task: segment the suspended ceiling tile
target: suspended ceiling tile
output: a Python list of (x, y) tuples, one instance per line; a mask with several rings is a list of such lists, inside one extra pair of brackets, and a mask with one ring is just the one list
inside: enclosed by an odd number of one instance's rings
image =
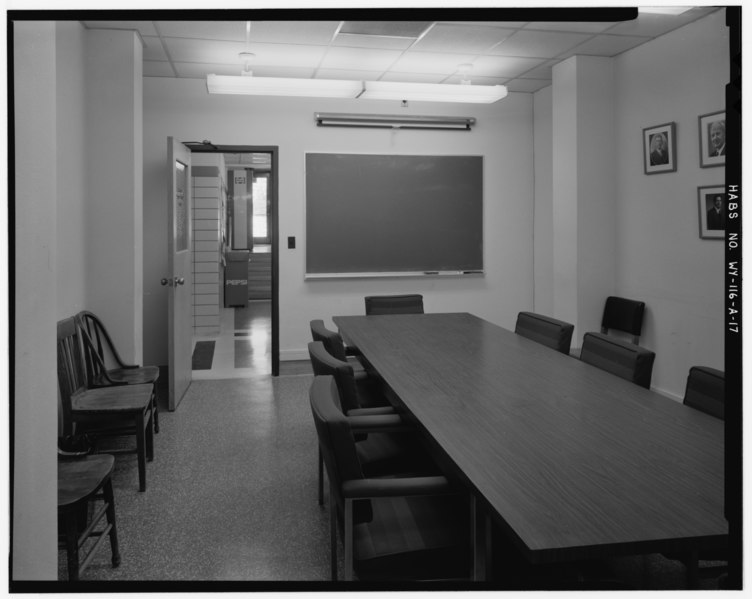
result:
[(462, 26), (479, 26), (500, 28), (507, 29), (516, 29), (521, 28), (529, 22), (523, 21), (501, 21), (495, 20), (493, 21), (440, 21), (437, 23), (446, 24), (450, 24)]
[(536, 67), (545, 62), (544, 59), (520, 57), (499, 57), (482, 57), (475, 60), (472, 73), (472, 77), (481, 76), (506, 77), (515, 77)]
[(637, 46), (651, 39), (647, 37), (624, 36), (618, 35), (600, 34), (561, 56), (562, 58), (577, 54), (596, 56), (612, 57)]
[(412, 49), (416, 51), (433, 51), (450, 53), (454, 52), (466, 54), (471, 53), (478, 54), (486, 51), (512, 34), (515, 30), (483, 26), (463, 26), (439, 24), (434, 27), (422, 38), (416, 42)]
[(329, 45), (339, 25), (339, 21), (251, 21), (250, 39), (254, 42), (285, 43), (309, 45)]
[(552, 58), (577, 46), (592, 37), (591, 34), (555, 32), (548, 32), (520, 30), (492, 49), (489, 53), (495, 55), (528, 57), (547, 58)]
[(157, 26), (162, 36), (181, 38), (191, 38), (200, 40), (245, 41), (246, 38), (245, 21), (158, 21)]
[(135, 30), (139, 32), (141, 36), (156, 36), (157, 32), (152, 21), (129, 21), (107, 20), (101, 20), (93, 21), (87, 20), (82, 22), (87, 29), (116, 29)]
[(240, 75), (240, 68), (222, 64), (200, 63), (194, 63), (176, 62), (174, 65), (179, 78), (205, 78), (208, 74), (225, 75)]
[(524, 78), (551, 80), (552, 78), (552, 67), (560, 61), (558, 60), (551, 60), (522, 73), (520, 76)]
[(245, 49), (245, 44), (240, 42), (200, 40), (193, 40), (182, 38), (162, 37), (163, 41), (170, 56), (175, 62), (186, 62), (228, 64), (241, 64), (237, 54)]
[(281, 65), (271, 66), (256, 65), (252, 70), (254, 76), (265, 77), (303, 78), (314, 78), (315, 74), (315, 67), (285, 66)]
[(717, 7), (695, 7), (679, 15), (656, 14), (641, 12), (637, 20), (620, 23), (608, 32), (629, 35), (657, 37), (713, 12), (720, 9)]
[(175, 72), (169, 62), (161, 61), (143, 61), (143, 77), (174, 77), (176, 76)]
[(529, 30), (537, 30), (582, 33), (600, 33), (614, 26), (617, 22), (596, 22), (578, 21), (574, 22), (566, 21), (534, 21), (525, 25), (524, 29)]
[(410, 47), (415, 41), (410, 38), (384, 37), (343, 34), (338, 34), (332, 43), (333, 46), (394, 50), (404, 50)]
[(473, 62), (474, 54), (452, 54), (420, 52), (411, 51), (404, 55), (393, 65), (392, 70), (404, 73), (434, 73), (450, 75), (456, 72), (461, 64), (469, 63)]
[(510, 92), (532, 93), (551, 85), (551, 80), (527, 79), (516, 78), (507, 82), (506, 86)]
[[(505, 84), (508, 78), (502, 77), (483, 77), (473, 76), (471, 79), (471, 85), (498, 85)], [(453, 84), (461, 84), (462, 80), (462, 76), (458, 75), (453, 75), (446, 78), (442, 83)]]
[(146, 61), (167, 61), (168, 57), (164, 50), (162, 43), (159, 37), (143, 37), (144, 44), (143, 53), (143, 59)]
[(356, 48), (351, 48), (331, 47), (319, 65), (321, 69), (360, 70), (383, 71), (389, 68), (401, 53), (399, 51)]

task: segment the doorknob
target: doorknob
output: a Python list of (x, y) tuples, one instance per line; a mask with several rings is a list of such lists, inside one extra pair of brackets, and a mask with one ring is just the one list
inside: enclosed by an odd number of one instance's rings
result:
[(162, 278), (160, 282), (162, 286), (171, 286), (173, 285), (173, 281), (171, 279), (163, 278)]
[(185, 281), (184, 278), (180, 277), (181, 278), (175, 277), (175, 285), (184, 285)]
[(160, 282), (162, 286), (173, 286), (184, 285), (185, 279), (177, 276), (172, 279), (162, 278)]

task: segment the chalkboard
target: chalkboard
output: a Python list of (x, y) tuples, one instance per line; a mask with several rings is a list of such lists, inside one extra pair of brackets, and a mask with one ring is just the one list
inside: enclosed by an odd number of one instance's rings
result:
[(305, 161), (306, 201), (306, 275), (359, 275), (461, 273), (478, 272), (483, 270), (483, 158), (479, 156), (434, 156), (307, 153)]

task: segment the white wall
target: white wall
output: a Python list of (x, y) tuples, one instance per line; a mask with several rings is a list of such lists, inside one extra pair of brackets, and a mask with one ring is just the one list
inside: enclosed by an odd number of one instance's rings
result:
[[(652, 381), (652, 388), (678, 399), (683, 397), (687, 374), (691, 365), (702, 364), (724, 369), (723, 242), (699, 239), (697, 186), (724, 184), (724, 168), (700, 169), (699, 160), (698, 115), (724, 109), (724, 86), (729, 78), (728, 37), (724, 11), (720, 11), (616, 57), (613, 61), (614, 93), (614, 164), (616, 237), (613, 244), (613, 294), (644, 300), (647, 306), (641, 344), (657, 352)], [(642, 129), (673, 121), (677, 127), (677, 172), (647, 175), (643, 174)], [(544, 132), (556, 111), (563, 111), (547, 88), (535, 94), (535, 131)], [(545, 212), (550, 203), (546, 186), (537, 186), (542, 173), (536, 172), (536, 251), (549, 251), (543, 240), (549, 235), (548, 225), (538, 212)], [(549, 271), (548, 255), (536, 257), (536, 287), (545, 286)], [(536, 168), (541, 162), (553, 140), (536, 135)], [(554, 213), (554, 238), (563, 227), (574, 226), (568, 215)], [(559, 167), (565, 177), (567, 157), (562, 155), (560, 164), (553, 160), (554, 179)], [(566, 251), (555, 249), (550, 260), (567, 261)], [(573, 74), (561, 80), (561, 86), (574, 85)], [(555, 79), (569, 66), (562, 63), (554, 72)], [(569, 181), (572, 193), (583, 181)], [(570, 127), (567, 135), (581, 134)]]
[(554, 315), (553, 267), (554, 253), (553, 245), (554, 225), (552, 197), (553, 192), (552, 117), (552, 86), (548, 86), (534, 94), (534, 178), (535, 198), (534, 251), (534, 311), (543, 314)]
[[(307, 358), (306, 345), (310, 338), (309, 321), (314, 318), (328, 319), (335, 314), (363, 314), (363, 296), (373, 293), (423, 292), (427, 311), (467, 311), (512, 328), (518, 311), (533, 308), (533, 184), (532, 95), (512, 94), (495, 105), (460, 106), (424, 103), (403, 110), (398, 103), (348, 100), (315, 100), (208, 95), (204, 81), (147, 78), (144, 84), (144, 159), (145, 243), (144, 296), (145, 362), (166, 364), (166, 296), (158, 281), (166, 270), (166, 138), (170, 135), (181, 141), (206, 140), (222, 144), (263, 145), (279, 146), (279, 194), (280, 240), (295, 235), (298, 249), (289, 250), (283, 242), (279, 248), (280, 280), (280, 346), (282, 358)], [(472, 154), (484, 156), (484, 242), (485, 278), (404, 278), (304, 281), (305, 224), (304, 153), (310, 151), (424, 154)], [(472, 132), (442, 131), (406, 131), (316, 128), (313, 117), (315, 111), (462, 115), (477, 117), (478, 123)]]
[[(697, 187), (724, 184), (723, 167), (704, 169), (699, 168), (698, 116), (723, 109), (725, 105), (724, 86), (729, 80), (729, 40), (724, 11), (722, 10), (617, 57), (615, 64), (616, 84), (617, 194), (617, 240), (616, 293), (644, 300), (648, 308), (641, 343), (657, 352), (652, 381), (653, 387), (682, 398), (688, 369), (696, 363), (724, 369), (724, 250), (722, 241), (699, 239)], [(677, 140), (677, 172), (643, 175), (642, 128), (675, 121)]]
[(143, 252), (142, 109), (142, 48), (140, 38), (132, 31), (104, 30), (87, 31), (86, 68), (86, 115), (87, 205), (85, 225), (87, 249), (87, 308), (102, 318), (124, 360), (131, 363), (142, 363), (143, 334), (142, 317)]
[(14, 71), (30, 75), (16, 79), (14, 90), (15, 112), (15, 173), (8, 174), (15, 177), (15, 222), (18, 233), (16, 240), (15, 314), (14, 381), (14, 465), (12, 486), (13, 500), (13, 551), (11, 573), (13, 580), (53, 580), (57, 579), (56, 518), (56, 457), (57, 417), (56, 402), (57, 392), (55, 343), (57, 312), (57, 269), (58, 265), (56, 224), (57, 204), (57, 141), (55, 23), (38, 21), (14, 24)]

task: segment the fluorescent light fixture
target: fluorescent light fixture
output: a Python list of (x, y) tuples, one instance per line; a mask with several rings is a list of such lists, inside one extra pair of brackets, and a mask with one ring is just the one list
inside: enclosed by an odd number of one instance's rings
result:
[(642, 13), (672, 15), (677, 16), (691, 10), (692, 6), (638, 6), (638, 12)]
[(213, 94), (234, 94), (280, 96), (378, 99), (385, 100), (429, 101), (463, 103), (493, 103), (507, 95), (507, 88), (503, 85), (433, 84), (401, 82), (384, 82), (265, 77), (258, 77), (246, 75), (232, 76), (209, 74), (207, 78), (207, 91)]
[(367, 127), (401, 129), (433, 129), (470, 130), (477, 120), (473, 117), (441, 116), (363, 114), (328, 113), (313, 113), (317, 126), (357, 127)]
[(235, 94), (277, 96), (321, 97), (338, 98), (356, 98), (363, 88), (361, 81), (286, 78), (243, 76), (228, 76), (209, 74), (207, 78), (207, 88), (209, 93), (216, 94)]
[(439, 84), (377, 81), (379, 82), (365, 81), (363, 93), (358, 97), (364, 99), (426, 101), (467, 103), (494, 103), (507, 95), (507, 88), (502, 85), (489, 86), (485, 85)]

